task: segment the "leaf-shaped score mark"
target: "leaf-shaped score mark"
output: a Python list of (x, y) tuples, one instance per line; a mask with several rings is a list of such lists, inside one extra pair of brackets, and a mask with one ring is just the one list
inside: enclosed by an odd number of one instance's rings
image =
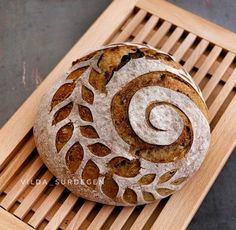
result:
[(56, 147), (58, 153), (62, 148), (69, 140), (71, 137), (73, 133), (74, 127), (72, 123), (71, 122), (67, 124), (60, 128), (58, 132), (57, 131), (56, 140)]
[(67, 83), (63, 85), (56, 91), (56, 92), (53, 97), (51, 103), (51, 109), (53, 109), (56, 105), (60, 103), (70, 96), (73, 91), (75, 87), (75, 83)]
[(84, 183), (89, 187), (93, 189), (97, 188), (96, 187), (97, 182), (99, 175), (99, 169), (95, 163), (91, 160), (89, 160), (85, 166), (82, 173), (82, 178)]
[(89, 84), (93, 86), (94, 89), (100, 91), (98, 92), (104, 93), (106, 92), (106, 88), (105, 75), (104, 73), (98, 73), (96, 70), (92, 69), (90, 73), (89, 80)]
[(127, 187), (123, 195), (123, 199), (127, 202), (131, 204), (136, 204), (137, 202), (137, 195), (132, 189), (128, 188)]
[(172, 194), (173, 192), (174, 194), (174, 190), (173, 190), (166, 188), (158, 188), (156, 191), (162, 196), (168, 196)]
[(54, 119), (53, 120), (52, 125), (54, 125), (63, 120), (67, 117), (68, 117), (71, 111), (73, 106), (73, 102), (70, 102), (70, 103), (66, 105), (62, 108), (57, 111), (54, 115)]
[(88, 67), (82, 67), (80, 68), (79, 68), (70, 73), (67, 77), (67, 79), (72, 79), (70, 80), (76, 81), (77, 79), (81, 77), (81, 75), (85, 72)]
[(80, 131), (82, 136), (83, 135), (84, 137), (91, 138), (99, 138), (99, 134), (98, 136), (97, 131), (93, 128), (94, 127), (89, 125), (87, 126), (80, 126)]
[(143, 185), (147, 185), (153, 182), (156, 176), (156, 174), (146, 174), (148, 175), (144, 175), (144, 176), (140, 178), (138, 182)]
[(104, 193), (105, 194), (109, 197), (113, 199), (115, 198), (118, 192), (119, 188), (117, 184), (113, 178), (109, 175), (106, 175), (104, 179), (104, 183), (102, 185), (102, 190)]
[(88, 146), (89, 150), (95, 155), (101, 157), (103, 157), (111, 153), (111, 151), (108, 147), (101, 143), (97, 143), (89, 145)]
[(140, 167), (140, 163), (138, 159), (131, 160), (131, 161), (123, 157), (116, 157), (112, 159), (111, 159), (108, 165), (111, 169), (112, 172), (120, 176), (125, 177), (134, 177), (139, 173)]
[(169, 180), (174, 176), (177, 171), (177, 169), (172, 169), (174, 170), (171, 170), (165, 173), (161, 176), (160, 175), (159, 182), (159, 183), (163, 183)]
[(86, 121), (93, 122), (93, 117), (91, 112), (89, 108), (85, 106), (81, 105), (78, 105), (79, 114), (82, 120)]
[(171, 182), (172, 185), (179, 185), (183, 183), (185, 181), (187, 181), (185, 180), (189, 177), (183, 177), (179, 178)]
[(152, 193), (144, 191), (141, 193), (143, 193), (143, 197), (145, 201), (150, 202), (155, 200), (155, 199)]
[(83, 156), (84, 152), (82, 147), (79, 142), (77, 142), (69, 149), (66, 155), (66, 164), (71, 173), (75, 173), (76, 171), (79, 167), (83, 159)]
[(82, 98), (83, 100), (90, 104), (93, 104), (94, 99), (94, 95), (92, 91), (85, 86), (83, 84), (81, 90)]

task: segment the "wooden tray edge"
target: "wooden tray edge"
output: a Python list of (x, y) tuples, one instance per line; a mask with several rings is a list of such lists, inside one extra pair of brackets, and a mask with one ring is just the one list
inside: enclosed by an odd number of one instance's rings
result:
[(4, 229), (5, 230), (9, 229), (10, 230), (14, 229), (27, 230), (32, 230), (34, 229), (22, 221), (20, 220), (16, 217), (2, 208), (0, 206), (0, 229)]
[[(153, 14), (157, 15), (166, 20), (188, 31), (217, 45), (234, 53), (236, 53), (236, 48), (235, 44), (236, 40), (236, 33), (234, 33), (229, 30), (192, 13), (185, 10), (173, 4), (163, 0), (139, 0), (136, 5), (136, 6), (141, 8)], [(167, 12), (174, 12), (172, 13), (165, 13)], [(184, 19), (188, 18), (188, 20)]]

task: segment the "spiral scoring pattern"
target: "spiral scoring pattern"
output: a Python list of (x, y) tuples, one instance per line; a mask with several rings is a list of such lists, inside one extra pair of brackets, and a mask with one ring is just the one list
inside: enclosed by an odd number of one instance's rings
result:
[[(190, 77), (170, 56), (148, 46), (125, 43), (108, 46), (76, 61), (69, 73), (56, 84), (45, 97), (45, 101), (41, 106), (34, 128), (38, 150), (44, 161), (59, 179), (82, 179), (84, 184), (77, 186), (69, 183), (65, 185), (74, 193), (89, 199), (109, 204), (128, 205), (141, 204), (151, 202), (169, 195), (181, 188), (187, 179), (200, 167), (209, 146), (210, 132), (208, 122), (206, 118), (207, 110), (199, 90)], [(48, 95), (53, 95), (50, 100)]]

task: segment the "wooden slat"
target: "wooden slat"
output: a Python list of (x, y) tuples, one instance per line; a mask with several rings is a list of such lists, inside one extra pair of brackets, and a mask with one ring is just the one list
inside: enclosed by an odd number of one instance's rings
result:
[(109, 216), (113, 210), (114, 208), (114, 206), (107, 205), (103, 205), (103, 206), (97, 215), (91, 223), (88, 228), (88, 230), (101, 229), (102, 225), (104, 224), (106, 220)]
[(161, 49), (162, 50), (165, 52), (169, 52), (175, 44), (179, 39), (180, 38), (184, 31), (185, 30), (179, 27), (177, 27), (167, 40)]
[(67, 230), (75, 230), (79, 229), (81, 225), (87, 217), (94, 207), (96, 203), (94, 202), (89, 201), (85, 201), (85, 202), (76, 214), (72, 220), (69, 224), (67, 228)]
[(28, 156), (29, 156), (35, 147), (33, 137), (31, 137), (22, 148), (18, 153), (14, 159), (13, 157), (13, 159), (4, 170), (0, 176), (0, 194), (8, 184), (9, 183), (11, 179), (19, 169)]
[(17, 199), (20, 194), (25, 190), (28, 185), (28, 181), (31, 181), (39, 170), (43, 164), (40, 158), (38, 157), (37, 157), (27, 170), (22, 177), (12, 188), (3, 200), (2, 199), (1, 206), (3, 207), (7, 210), (9, 210)]
[[(114, 35), (119, 35), (113, 40), (122, 41), (134, 35), (134, 42), (146, 42), (168, 52), (176, 50), (174, 56), (179, 60), (185, 60), (184, 67), (189, 71), (195, 66), (199, 69), (194, 77), (199, 84), (207, 73), (214, 74), (206, 85), (205, 91), (210, 94), (209, 91), (213, 92), (209, 100), (211, 104), (210, 111), (211, 121), (230, 93), (236, 80), (234, 65), (228, 66), (232, 61), (234, 54), (225, 60), (218, 57), (223, 47), (230, 48), (231, 53), (235, 52), (235, 36), (210, 23), (201, 20), (197, 22), (198, 18), (168, 3), (158, 0), (138, 0), (137, 6), (146, 5), (142, 9), (137, 11), (133, 17), (128, 18), (133, 12), (137, 0), (114, 0), (111, 5), (91, 28), (73, 48), (26, 102), (0, 132), (1, 141), (0, 146), (0, 169), (13, 151), (17, 154), (0, 175), (0, 179), (3, 183), (0, 188), (6, 188), (4, 192), (7, 193), (2, 201), (12, 212), (35, 228), (43, 228), (46, 224), (48, 229), (65, 228), (67, 220), (69, 222), (68, 229), (78, 229), (84, 224), (91, 229), (102, 229), (114, 207), (110, 206), (103, 206), (92, 221), (88, 217), (95, 206), (94, 202), (86, 201), (75, 215), (71, 211), (77, 199), (70, 195), (61, 205), (58, 201), (64, 190), (64, 186), (56, 186), (45, 199), (43, 191), (46, 187), (35, 186), (31, 190), (12, 183), (15, 174), (35, 146), (29, 141), (17, 152), (18, 143), (22, 140), (32, 127), (35, 112), (41, 96), (48, 86), (52, 84), (58, 76), (68, 68), (72, 60), (84, 55), (88, 50), (101, 45), (111, 40)], [(172, 196), (154, 223), (153, 229), (184, 229), (191, 219), (224, 164), (235, 144), (235, 136), (236, 132), (233, 128), (236, 122), (234, 121), (230, 124), (224, 122), (234, 118), (236, 103), (234, 98), (216, 125), (213, 131), (211, 148), (208, 156), (201, 169), (184, 189)], [(132, 225), (132, 229), (140, 229), (151, 224), (150, 217), (159, 207), (155, 203), (145, 206), (138, 216), (133, 207), (123, 208), (109, 229), (121, 229), (125, 224)], [(214, 100), (217, 91), (214, 86), (222, 79), (228, 80)], [(207, 56), (205, 50), (209, 44), (208, 40), (217, 44)], [(160, 15), (160, 19), (166, 19), (156, 32), (155, 26)], [(146, 20), (147, 11), (157, 13)], [(198, 36), (201, 40), (197, 46), (192, 46)], [(181, 37), (185, 31), (190, 32), (183, 41)], [(177, 25), (174, 31), (169, 35), (171, 25)], [(223, 145), (222, 139), (228, 139), (229, 145)], [(219, 70), (219, 66), (224, 64), (224, 69)], [(176, 8), (176, 13), (168, 13)], [(41, 224), (45, 218), (49, 222), (48, 226), (46, 221)], [(14, 205), (16, 199), (20, 204)], [(27, 166), (26, 173), (31, 169)], [(121, 25), (124, 25), (120, 34)], [(195, 182), (199, 185), (196, 189)], [(217, 82), (213, 82), (213, 77)], [(31, 210), (30, 215), (26, 215)], [(213, 37), (217, 34), (217, 38)]]
[(0, 229), (5, 230), (34, 230), (30, 226), (26, 224), (8, 212), (6, 211), (2, 208), (0, 208)]
[(159, 19), (159, 18), (154, 15), (153, 14), (144, 26), (139, 32), (133, 40), (133, 42), (137, 42), (140, 43), (144, 41), (147, 36), (153, 29), (157, 23)]
[(1, 138), (0, 147), (0, 170), (4, 164), (7, 160), (12, 152), (20, 142), (33, 126), (34, 118), (41, 98), (44, 93), (48, 88), (56, 79), (61, 73), (66, 72), (70, 65), (72, 61), (82, 56), (90, 50), (95, 48), (105, 43), (117, 30), (132, 11), (137, 0), (129, 0), (129, 4), (127, 4), (127, 0), (117, 0), (112, 2), (108, 8), (104, 12), (95, 22), (79, 41), (72, 48), (52, 71), (47, 77), (40, 85), (10, 119), (2, 128), (0, 131), (0, 140)]
[(119, 214), (113, 223), (110, 228), (110, 230), (118, 230), (122, 229), (123, 226), (126, 222), (132, 213), (134, 211), (135, 207), (123, 207)]
[(167, 1), (161, 0), (139, 0), (136, 5), (152, 14), (156, 15), (178, 26), (183, 28), (188, 31), (198, 35), (200, 37), (212, 42), (219, 46), (229, 50), (236, 53), (236, 48), (235, 44), (236, 38), (236, 34), (202, 18), (189, 12), (182, 9), (172, 4)]
[(23, 201), (14, 212), (14, 216), (15, 215), (21, 219), (23, 219), (30, 210), (32, 206), (37, 200), (41, 194), (45, 189), (48, 183), (51, 179), (53, 177), (51, 173), (48, 171), (46, 171), (42, 177), (40, 179), (41, 183), (37, 185), (37, 183), (31, 191)]
[(187, 36), (178, 48), (174, 54), (174, 56), (176, 60), (176, 61), (180, 61), (182, 57), (193, 43), (195, 40), (197, 36), (195, 34), (189, 33)]
[(235, 85), (236, 83), (236, 69), (235, 69), (226, 83), (211, 105), (209, 109), (209, 118), (210, 122), (212, 121), (219, 109), (231, 91)]
[(185, 68), (185, 70), (189, 72), (193, 67), (203, 53), (206, 49), (209, 43), (209, 42), (203, 39), (202, 39), (195, 49), (194, 50), (188, 59), (185, 63), (183, 67)]
[(29, 224), (35, 228), (39, 227), (38, 226), (42, 221), (53, 206), (57, 201), (61, 195), (64, 190), (64, 187), (60, 185), (59, 185), (55, 187), (40, 206), (28, 222)]
[(158, 28), (157, 32), (152, 36), (148, 42), (148, 44), (154, 47), (156, 47), (158, 44), (168, 31), (170, 29), (171, 25), (169, 22), (165, 21), (160, 27), (161, 28)]
[(115, 42), (119, 42), (127, 40), (132, 33), (135, 28), (140, 24), (145, 17), (147, 13), (144, 10), (140, 9), (139, 11), (127, 25), (119, 35), (114, 41)]
[(225, 72), (232, 62), (235, 57), (234, 53), (228, 52), (226, 56), (225, 56), (223, 60), (220, 64), (215, 72), (207, 84), (202, 92), (205, 99), (207, 100), (207, 99), (210, 95), (215, 87), (218, 83)]
[(145, 206), (141, 212), (138, 217), (135, 221), (130, 229), (130, 230), (134, 230), (141, 229), (143, 228), (150, 217), (155, 210), (159, 203), (159, 201), (156, 202), (151, 204), (145, 205)]
[(202, 64), (198, 71), (197, 72), (193, 77), (196, 83), (199, 84), (205, 76), (219, 55), (223, 48), (216, 46), (215, 45), (209, 54), (206, 59)]
[[(167, 230), (185, 229), (191, 220), (192, 216), (194, 215), (202, 201), (206, 195), (221, 170), (233, 149), (236, 143), (236, 128), (235, 130), (236, 122), (235, 116), (236, 110), (236, 96), (229, 105), (214, 129), (212, 135), (212, 142), (207, 156), (202, 165), (200, 169), (187, 184), (180, 191), (173, 195), (171, 197), (153, 225), (152, 229), (164, 230), (169, 229)], [(225, 121), (231, 121), (231, 124), (225, 128)], [(222, 144), (222, 139), (223, 141), (227, 140), (227, 144)]]
[(70, 194), (57, 211), (46, 227), (45, 230), (53, 230), (58, 228), (64, 219), (71, 210), (75, 204), (78, 199), (78, 197), (77, 197), (71, 193)]

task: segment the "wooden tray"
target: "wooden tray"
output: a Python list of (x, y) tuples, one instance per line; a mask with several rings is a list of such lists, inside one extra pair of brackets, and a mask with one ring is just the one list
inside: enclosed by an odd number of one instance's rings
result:
[[(212, 185), (236, 144), (236, 93), (235, 89), (236, 79), (236, 63), (235, 59), (236, 47), (236, 35), (222, 28), (161, 0), (115, 0), (111, 4), (99, 18), (28, 99), (0, 131), (0, 206), (0, 229), (79, 229), (143, 229), (185, 229)], [(38, 179), (50, 181), (53, 177), (40, 160), (36, 151), (32, 135), (32, 126), (36, 110), (40, 99), (45, 90), (54, 82), (56, 78), (70, 66), (72, 61), (83, 55), (89, 49), (105, 44), (120, 41), (127, 41), (144, 42), (170, 53), (189, 71), (202, 90), (209, 107), (212, 133), (212, 140), (209, 153), (200, 170), (185, 188), (168, 199), (161, 200), (161, 202), (143, 206), (123, 208), (103, 205), (77, 198), (62, 186), (53, 186), (49, 184), (31, 185), (23, 182), (33, 179), (34, 183)]]

